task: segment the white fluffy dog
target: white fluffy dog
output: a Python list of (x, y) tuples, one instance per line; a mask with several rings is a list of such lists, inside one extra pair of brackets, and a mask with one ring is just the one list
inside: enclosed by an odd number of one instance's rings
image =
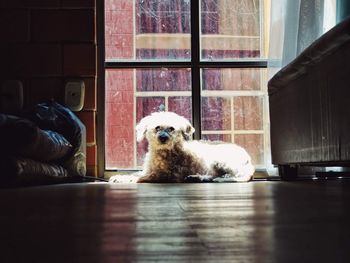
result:
[[(187, 119), (172, 112), (156, 112), (142, 119), (136, 127), (137, 141), (142, 141), (145, 137), (148, 141), (148, 151), (145, 158), (142, 172), (138, 176), (137, 183), (177, 183), (181, 182), (214, 181), (246, 182), (251, 180), (254, 173), (254, 168), (251, 162), (251, 158), (247, 152), (241, 147), (235, 144), (231, 144), (219, 142), (191, 140), (194, 129), (190, 122)], [(109, 180), (112, 182), (119, 182), (118, 176), (114, 176)]]

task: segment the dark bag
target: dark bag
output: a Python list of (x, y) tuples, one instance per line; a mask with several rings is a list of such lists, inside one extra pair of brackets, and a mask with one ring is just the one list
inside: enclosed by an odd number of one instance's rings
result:
[(65, 158), (63, 165), (68, 171), (69, 176), (86, 176), (86, 130), (84, 125), (74, 113), (69, 109), (54, 101), (38, 104), (33, 111), (31, 118), (41, 129), (47, 130), (51, 130), (63, 135), (68, 140), (72, 146), (70, 153)]
[(48, 130), (41, 130), (36, 124), (29, 120), (10, 115), (0, 114), (0, 155), (9, 155), (27, 158), (39, 161), (50, 162), (58, 162), (70, 153), (72, 149), (72, 145), (60, 134), (56, 132)]

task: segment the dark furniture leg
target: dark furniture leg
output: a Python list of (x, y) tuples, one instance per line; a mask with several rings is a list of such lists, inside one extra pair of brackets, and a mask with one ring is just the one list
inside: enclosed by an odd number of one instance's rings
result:
[(298, 170), (296, 165), (278, 165), (279, 177), (280, 175), (281, 180), (286, 181), (292, 181), (297, 179), (298, 175)]

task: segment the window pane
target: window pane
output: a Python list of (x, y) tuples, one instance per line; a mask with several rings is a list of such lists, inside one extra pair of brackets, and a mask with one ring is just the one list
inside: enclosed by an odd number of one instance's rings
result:
[(229, 134), (203, 134), (202, 137), (203, 140), (217, 141), (228, 142), (226, 143), (231, 143), (232, 139), (231, 140), (231, 135)]
[[(205, 131), (230, 130), (231, 130), (231, 102), (230, 98), (224, 97), (202, 97), (202, 130)], [(217, 93), (218, 96), (221, 93)]]
[(219, 90), (242, 91), (246, 91), (261, 90), (263, 86), (262, 83), (262, 69), (248, 68), (237, 69), (227, 68), (220, 68), (216, 69), (212, 68), (210, 69), (203, 69), (202, 72), (203, 83), (202, 86), (203, 90)]
[(173, 111), (191, 120), (192, 113), (191, 94), (191, 70), (186, 68), (176, 69), (110, 69), (106, 70), (106, 93), (105, 104), (106, 114), (105, 125), (106, 169), (133, 169), (141, 166), (147, 147), (147, 142), (137, 143), (135, 139), (135, 125), (144, 117), (156, 111)]
[(201, 122), (203, 139), (218, 140), (236, 143), (244, 147), (252, 156), (255, 165), (264, 165), (264, 139), (268, 132), (264, 130), (264, 102), (266, 98), (266, 69), (202, 69), (202, 96), (201, 100), (202, 110)]
[(262, 134), (237, 134), (235, 137), (235, 143), (243, 147), (248, 151), (251, 156), (253, 164), (258, 165), (263, 165), (264, 163), (264, 139)]
[(263, 96), (238, 96), (233, 99), (234, 105), (234, 114), (235, 130), (263, 130)]
[(131, 60), (135, 61), (144, 60), (190, 60), (191, 53), (190, 50), (190, 35), (191, 31), (190, 22), (190, 0), (105, 0), (105, 30), (106, 60)]
[(136, 83), (136, 90), (144, 92), (149, 91), (159, 92), (160, 91), (191, 91), (191, 78), (190, 69), (175, 69), (162, 68), (158, 69), (145, 69), (136, 71), (137, 76), (136, 77), (137, 82)]
[(269, 0), (234, 0), (229, 1), (225, 0), (201, 0), (201, 54), (203, 60), (235, 59), (244, 58), (266, 58), (267, 44), (268, 39), (265, 35), (268, 31), (268, 21), (269, 17), (268, 10), (268, 6)]
[(105, 155), (106, 167), (107, 169), (121, 167), (125, 168), (133, 166), (134, 153), (134, 133), (133, 129), (134, 125), (134, 79), (134, 70), (130, 69), (124, 69), (122, 70), (106, 70), (106, 81), (105, 85), (106, 89), (105, 100)]
[(192, 98), (188, 96), (187, 97), (183, 96), (176, 96), (178, 97), (172, 96), (174, 97), (169, 97), (168, 102), (169, 103), (168, 110), (174, 112), (178, 113), (187, 119), (191, 122), (192, 122)]
[(106, 59), (131, 59), (135, 56), (134, 51), (134, 30), (133, 26), (134, 22), (134, 12), (133, 1), (127, 0), (105, 0), (105, 53)]

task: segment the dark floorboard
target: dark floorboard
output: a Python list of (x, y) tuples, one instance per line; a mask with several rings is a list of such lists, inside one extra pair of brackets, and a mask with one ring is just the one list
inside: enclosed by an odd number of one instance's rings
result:
[(270, 182), (262, 181), (246, 183), (198, 184), (114, 184), (102, 183), (57, 185), (0, 190), (0, 262), (176, 262), (350, 262), (350, 180), (330, 180), (332, 181)]

